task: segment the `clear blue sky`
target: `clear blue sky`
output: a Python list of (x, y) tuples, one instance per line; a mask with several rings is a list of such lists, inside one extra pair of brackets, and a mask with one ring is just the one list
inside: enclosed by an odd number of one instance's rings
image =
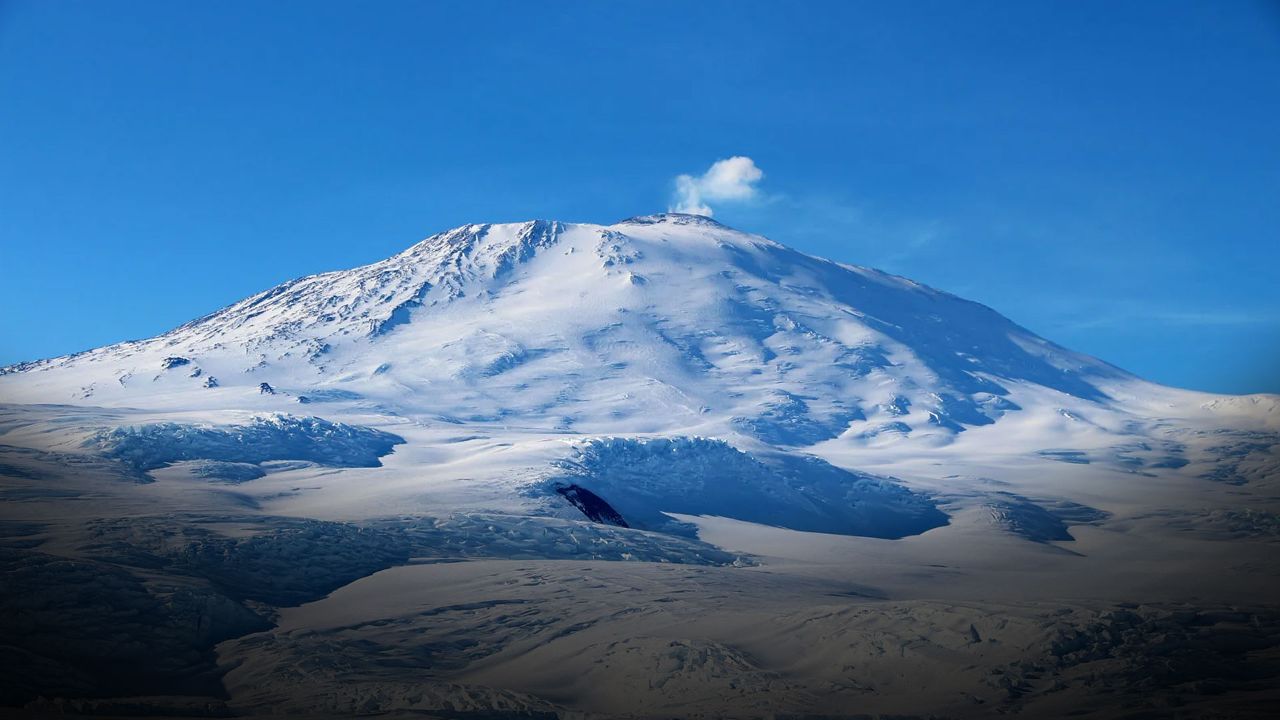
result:
[(1225, 392), (1280, 391), (1280, 7), (1264, 2), (861, 3), (205, 2), (0, 2), (0, 363), (61, 354), (124, 339), (150, 336), (287, 278), (379, 260), (435, 231), (468, 222), (541, 218), (601, 222), (668, 208), (678, 173), (699, 174), (721, 157), (748, 155), (766, 173), (753, 200), (712, 203), (719, 220), (834, 259), (884, 268), (985, 303), (1046, 337), (1167, 384)]

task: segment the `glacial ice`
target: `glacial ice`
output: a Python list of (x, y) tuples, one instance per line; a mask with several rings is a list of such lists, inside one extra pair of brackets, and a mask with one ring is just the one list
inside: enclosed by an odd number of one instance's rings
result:
[(606, 437), (578, 443), (570, 457), (556, 461), (553, 470), (532, 489), (536, 493), (563, 495), (568, 487), (584, 488), (605, 502), (633, 527), (688, 536), (695, 536), (695, 528), (664, 513), (719, 516), (806, 531), (889, 538), (911, 535), (947, 524), (947, 517), (931, 501), (888, 479), (844, 470), (813, 456), (776, 452), (754, 455), (738, 450), (722, 440), (696, 437), (652, 438)]
[(1071, 541), (1075, 539), (1069, 532), (1069, 525), (1095, 523), (1108, 517), (1108, 513), (1076, 503), (1067, 501), (1039, 502), (1008, 492), (997, 492), (985, 503), (993, 522), (1007, 531), (1035, 542)]
[(200, 460), (255, 464), (271, 460), (304, 460), (337, 467), (379, 467), (381, 458), (404, 440), (396, 435), (371, 428), (332, 422), (318, 417), (297, 417), (281, 413), (255, 417), (246, 425), (212, 426), (169, 422), (137, 426), (125, 426), (99, 432), (88, 439), (85, 445), (98, 451), (104, 456), (124, 462), (139, 470), (153, 470), (177, 461)]

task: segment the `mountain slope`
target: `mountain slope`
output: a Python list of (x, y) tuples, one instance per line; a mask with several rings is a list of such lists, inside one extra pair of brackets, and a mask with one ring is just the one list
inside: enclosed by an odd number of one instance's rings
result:
[(316, 390), (367, 396), (411, 412), (571, 428), (597, 419), (599, 407), (609, 405), (608, 418), (668, 415), (671, 425), (703, 426), (708, 414), (768, 442), (805, 445), (857, 428), (864, 434), (986, 425), (1018, 405), (1009, 399), (1011, 384), (1032, 384), (1083, 400), (1107, 402), (1109, 386), (1134, 380), (1114, 367), (1053, 345), (981, 305), (878, 271), (821, 260), (697, 216), (661, 215), (628, 220), (610, 227), (543, 222), (466, 226), (434, 236), (387, 260), (364, 267), (293, 280), (155, 338), (7, 369), (0, 391), (23, 402), (89, 400), (95, 404), (136, 404), (144, 396), (192, 395), (181, 402), (205, 405), (263, 382), (303, 395)]
[[(444, 476), (445, 497), (428, 503), (576, 515), (555, 468), (582, 453), (609, 447), (575, 495), (622, 503), (651, 527), (670, 527), (662, 513), (715, 514), (734, 504), (739, 518), (768, 519), (748, 506), (775, 503), (791, 527), (887, 534), (917, 532), (939, 522), (932, 510), (845, 470), (873, 467), (893, 476), (909, 471), (935, 496), (949, 487), (927, 463), (958, 468), (977, 465), (990, 474), (992, 456), (1057, 466), (1091, 464), (1126, 473), (1174, 472), (1241, 483), (1274, 475), (1277, 414), (1275, 397), (1225, 398), (1163, 388), (1039, 337), (984, 306), (880, 271), (822, 260), (698, 216), (667, 214), (634, 218), (609, 226), (539, 221), (504, 225), (468, 225), (433, 236), (382, 262), (290, 281), (151, 339), (6, 368), (0, 376), (0, 398), (9, 403), (72, 404), (103, 414), (63, 413), (57, 420), (18, 411), (5, 441), (50, 450), (145, 458), (145, 470), (253, 480), (277, 468), (259, 463), (328, 457), (331, 467), (367, 468), (396, 446), (377, 476), (397, 489), (360, 494), (361, 514), (378, 514), (415, 486), (412, 476), (426, 469)], [(731, 493), (702, 493), (700, 502), (673, 502), (679, 483), (636, 496), (634, 474), (623, 466), (660, 445), (643, 444), (651, 436), (674, 439), (692, 478), (720, 461), (752, 468), (723, 482), (746, 483)], [(340, 436), (346, 457), (318, 450)], [(882, 523), (854, 506), (887, 507)], [(835, 465), (795, 465), (806, 456), (821, 456)], [(273, 437), (274, 449), (234, 450)], [(623, 438), (597, 446), (581, 443), (602, 437)], [(715, 437), (722, 445), (680, 438)], [(295, 422), (280, 413), (319, 418)]]

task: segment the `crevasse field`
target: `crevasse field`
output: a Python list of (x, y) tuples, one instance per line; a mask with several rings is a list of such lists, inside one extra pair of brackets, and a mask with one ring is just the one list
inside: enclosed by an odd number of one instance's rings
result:
[(293, 280), (157, 337), (0, 369), (1, 704), (14, 714), (384, 716), (459, 718), (877, 717), (1268, 717), (1280, 701), (1280, 397), (1211, 395), (1159, 386), (1034, 335), (989, 308), (893, 275), (823, 260), (697, 216), (664, 213), (602, 226), (553, 222), (466, 226), (435, 235), (381, 263)]

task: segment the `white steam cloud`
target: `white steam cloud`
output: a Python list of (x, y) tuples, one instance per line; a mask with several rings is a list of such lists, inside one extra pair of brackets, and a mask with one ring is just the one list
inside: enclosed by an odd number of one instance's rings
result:
[(676, 193), (673, 204), (669, 209), (673, 212), (712, 216), (714, 210), (706, 203), (720, 201), (742, 201), (754, 198), (759, 193), (755, 186), (764, 176), (763, 171), (759, 169), (751, 158), (742, 155), (716, 161), (702, 176), (682, 174), (675, 179)]

